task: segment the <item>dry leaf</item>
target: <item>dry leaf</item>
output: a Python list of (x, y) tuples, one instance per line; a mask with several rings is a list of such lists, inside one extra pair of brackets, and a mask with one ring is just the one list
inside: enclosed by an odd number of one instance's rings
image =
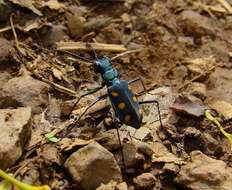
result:
[(40, 16), (44, 15), (34, 6), (34, 1), (32, 0), (9, 0), (9, 1), (22, 7), (24, 7), (29, 9), (35, 13), (36, 14)]
[(61, 3), (56, 0), (50, 0), (46, 2), (43, 2), (43, 3), (42, 7), (46, 7), (46, 6), (53, 10), (59, 10), (65, 8), (65, 5)]
[(162, 143), (158, 142), (153, 142), (151, 146), (153, 150), (152, 161), (154, 163), (164, 162), (165, 163), (174, 163), (180, 165), (184, 164), (185, 163), (183, 159), (177, 157), (177, 156), (170, 152), (168, 150)]
[(52, 69), (52, 70), (54, 77), (55, 77), (59, 80), (61, 80), (63, 76), (63, 73), (59, 70), (55, 68)]
[(190, 59), (186, 59), (185, 63), (187, 63), (187, 67), (189, 70), (191, 72), (195, 74), (202, 74), (208, 70), (214, 65), (215, 65), (216, 61), (214, 57), (215, 56), (210, 56), (208, 57), (202, 58)]
[(183, 113), (194, 116), (199, 117), (203, 115), (206, 108), (207, 107), (196, 102), (191, 101), (189, 98), (185, 97), (178, 97), (175, 102), (171, 107), (172, 110), (177, 113)]
[(94, 141), (92, 140), (87, 140), (76, 138), (73, 140), (68, 138), (64, 138), (60, 141), (59, 145), (61, 146), (59, 146), (61, 151), (69, 151), (74, 149), (78, 147), (82, 147)]
[(38, 29), (39, 27), (40, 26), (38, 21), (36, 19), (35, 21), (27, 23), (25, 27), (23, 29), (24, 32), (29, 32), (29, 31), (34, 29)]
[(228, 120), (232, 118), (232, 105), (229, 103), (225, 101), (221, 100), (217, 100), (215, 101), (211, 101), (209, 105), (212, 109), (216, 110), (219, 114), (223, 115), (226, 120)]

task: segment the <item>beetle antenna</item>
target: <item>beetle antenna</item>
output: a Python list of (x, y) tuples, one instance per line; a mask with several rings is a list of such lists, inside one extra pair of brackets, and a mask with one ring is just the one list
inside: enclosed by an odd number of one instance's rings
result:
[(93, 60), (86, 58), (75, 53), (70, 52), (65, 50), (58, 50), (58, 51), (71, 55), (84, 61), (86, 61), (92, 63), (93, 63)]
[(90, 48), (94, 54), (95, 59), (98, 60), (98, 57), (96, 51), (89, 42), (88, 44), (87, 42), (86, 46)]

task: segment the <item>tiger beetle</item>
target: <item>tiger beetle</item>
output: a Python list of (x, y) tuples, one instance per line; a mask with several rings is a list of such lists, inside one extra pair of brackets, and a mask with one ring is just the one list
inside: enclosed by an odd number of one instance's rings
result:
[(158, 113), (160, 125), (162, 128), (161, 113), (160, 115), (159, 102), (156, 100), (138, 101), (135, 95), (129, 86), (129, 84), (138, 81), (140, 81), (143, 87), (145, 92), (146, 92), (145, 86), (141, 78), (137, 78), (133, 80), (129, 81), (124, 80), (120, 80), (118, 71), (114, 68), (110, 59), (106, 56), (98, 58), (95, 50), (91, 47), (93, 51), (95, 58), (93, 61), (89, 59), (83, 57), (77, 54), (62, 50), (64, 52), (81, 59), (85, 61), (92, 62), (95, 67), (97, 72), (99, 72), (103, 80), (103, 85), (96, 88), (88, 91), (81, 95), (73, 106), (69, 114), (70, 117), (72, 112), (76, 106), (83, 97), (94, 93), (101, 89), (105, 86), (107, 87), (107, 94), (98, 97), (94, 102), (89, 105), (83, 113), (79, 116), (78, 120), (85, 115), (86, 112), (99, 101), (107, 97), (108, 96), (116, 117), (121, 124), (125, 124), (137, 129), (141, 126), (142, 120), (142, 115), (140, 111), (140, 105), (145, 104), (156, 103), (158, 109)]
[(107, 87), (107, 94), (100, 96), (85, 109), (83, 113), (79, 116), (78, 121), (84, 116), (87, 111), (99, 101), (107, 97), (108, 96), (116, 117), (114, 117), (115, 124), (117, 130), (117, 134), (119, 142), (122, 159), (123, 166), (124, 170), (124, 173), (126, 173), (126, 165), (124, 157), (124, 153), (122, 148), (122, 144), (119, 132), (119, 124), (125, 124), (137, 129), (141, 126), (142, 120), (142, 115), (140, 112), (140, 104), (156, 103), (158, 110), (159, 119), (160, 125), (162, 128), (161, 113), (160, 115), (159, 102), (156, 100), (138, 101), (135, 95), (130, 88), (129, 84), (137, 81), (141, 81), (141, 84), (146, 92), (146, 89), (140, 77), (130, 81), (122, 80), (119, 77), (118, 71), (112, 66), (112, 61), (106, 56), (101, 57), (103, 58), (98, 58), (96, 53), (94, 49), (90, 46), (93, 51), (95, 58), (93, 61), (83, 57), (77, 54), (62, 50), (62, 52), (67, 53), (78, 58), (88, 62), (92, 62), (95, 66), (96, 70), (101, 76), (103, 80), (103, 84), (99, 87), (86, 92), (81, 95), (73, 106), (69, 114), (69, 117), (78, 103), (82, 98), (86, 96), (94, 93), (101, 89), (105, 86)]

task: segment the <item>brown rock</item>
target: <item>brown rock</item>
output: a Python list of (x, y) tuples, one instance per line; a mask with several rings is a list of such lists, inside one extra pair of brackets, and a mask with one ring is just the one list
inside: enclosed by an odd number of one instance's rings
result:
[(72, 177), (74, 181), (75, 181), (80, 184), (83, 189), (96, 189), (102, 183), (106, 184), (113, 180), (117, 182), (121, 182), (122, 181), (122, 177), (120, 169), (112, 153), (111, 153), (103, 147), (96, 142), (93, 142), (75, 152), (66, 160), (65, 165), (65, 166)]
[(221, 100), (215, 100), (217, 101), (213, 101), (210, 103), (210, 107), (216, 110), (219, 114), (223, 115), (226, 120), (228, 120), (232, 118), (232, 105), (229, 103), (225, 101)]
[(47, 85), (44, 83), (40, 81), (36, 80), (29, 76), (20, 76), (22, 77), (17, 77), (9, 80), (3, 87), (2, 91), (0, 93), (0, 107), (3, 108), (7, 108), (12, 107), (14, 108), (18, 106), (27, 106), (32, 107), (32, 111), (35, 113), (41, 112), (43, 107), (47, 106), (47, 94), (49, 89)]
[(28, 108), (8, 109), (4, 109), (0, 110), (0, 131), (1, 129), (0, 138), (0, 167), (1, 169), (5, 169), (13, 165), (20, 157), (22, 155), (23, 149), (26, 143), (29, 139), (31, 131), (31, 108), (27, 107)]
[(196, 97), (202, 99), (200, 100), (205, 100), (206, 96), (206, 85), (202, 83), (194, 82), (192, 83), (190, 84), (192, 85), (189, 85), (187, 90), (191, 95), (196, 96)]
[(204, 189), (205, 190), (231, 190), (232, 184), (232, 168), (226, 166), (226, 163), (220, 160), (213, 159), (205, 155), (199, 151), (195, 151), (191, 152), (191, 162), (188, 163), (184, 166), (182, 166), (180, 171), (178, 175), (175, 180), (176, 180), (176, 182), (189, 189), (194, 190)]
[(11, 78), (11, 75), (7, 72), (2, 72), (1, 70), (0, 75), (0, 90), (1, 92), (2, 88), (7, 81)]
[(108, 18), (103, 17), (105, 18), (97, 17), (99, 18), (93, 18), (89, 20), (89, 21), (84, 24), (84, 31), (85, 33), (98, 31), (103, 28), (107, 26), (111, 23), (111, 18), (107, 17)]
[(126, 182), (123, 182), (121, 183), (116, 186), (116, 190), (128, 190), (128, 187)]
[(173, 67), (172, 74), (173, 72), (173, 77), (176, 79), (181, 79), (185, 78), (188, 74), (188, 69), (185, 67), (187, 66), (181, 65), (179, 66), (178, 66), (174, 68)]
[(111, 181), (107, 184), (102, 184), (95, 190), (115, 190), (117, 183), (116, 182), (112, 180), (113, 181)]
[(188, 10), (184, 10), (180, 15), (179, 19), (179, 24), (184, 31), (185, 32), (188, 34), (195, 36), (212, 35), (214, 35), (214, 30), (211, 23), (209, 18), (205, 16), (203, 16), (198, 13), (194, 11)]
[(13, 48), (13, 43), (9, 41), (4, 38), (0, 38), (0, 64), (2, 63), (6, 63), (9, 59), (9, 57), (10, 49)]
[(144, 142), (139, 141), (137, 144), (137, 146), (138, 152), (139, 152), (147, 156), (150, 156), (151, 157), (153, 153), (153, 151), (150, 145)]
[(13, 10), (13, 7), (11, 3), (7, 1), (2, 1), (5, 3), (0, 3), (0, 23), (4, 23), (8, 21), (9, 21), (9, 19), (10, 15)]
[(81, 37), (83, 35), (84, 31), (84, 26), (85, 18), (79, 15), (79, 13), (71, 13), (67, 12), (66, 15), (67, 21), (69, 22), (67, 22), (70, 34), (72, 35), (70, 36), (77, 37)]
[(148, 189), (150, 188), (155, 184), (156, 180), (155, 176), (150, 173), (144, 173), (140, 175), (133, 179), (133, 181), (135, 185), (136, 189)]

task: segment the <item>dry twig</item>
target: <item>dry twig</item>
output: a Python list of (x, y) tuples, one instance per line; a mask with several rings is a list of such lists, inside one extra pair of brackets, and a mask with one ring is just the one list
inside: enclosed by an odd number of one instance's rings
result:
[(225, 0), (217, 0), (217, 2), (221, 4), (229, 13), (232, 13), (232, 8), (230, 4)]
[(111, 58), (111, 60), (114, 60), (120, 57), (125, 56), (125, 55), (139, 52), (145, 49), (146, 48), (139, 48), (141, 49), (129, 50), (127, 51), (119, 54)]
[[(82, 42), (58, 42), (57, 45), (57, 49), (60, 50), (78, 50), (91, 51), (91, 50), (87, 45), (86, 47), (86, 43)], [(94, 43), (88, 43), (96, 50), (104, 51), (117, 52), (123, 52), (127, 50), (124, 45), (112, 44)]]
[(207, 70), (207, 71), (196, 76), (192, 79), (181, 86), (178, 90), (179, 91), (184, 88), (188, 86), (190, 84), (203, 76), (207, 74), (218, 66), (219, 65), (215, 65), (213, 66)]

